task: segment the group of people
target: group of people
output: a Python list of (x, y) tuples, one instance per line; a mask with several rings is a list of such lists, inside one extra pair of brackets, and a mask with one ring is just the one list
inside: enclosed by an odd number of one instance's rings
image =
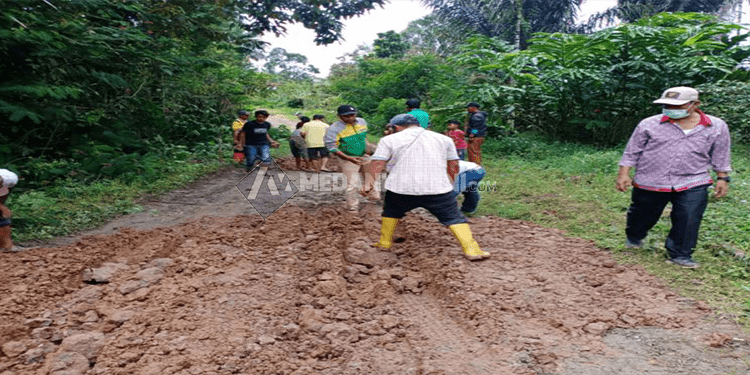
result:
[[(466, 107), (470, 115), (463, 132), (458, 122), (450, 121), (447, 136), (429, 130), (429, 115), (420, 109), (419, 101), (413, 99), (406, 102), (407, 112), (393, 117), (387, 127), (387, 135), (375, 146), (367, 140), (367, 124), (352, 105), (343, 105), (337, 108), (338, 120), (329, 126), (322, 115), (314, 115), (312, 121), (302, 116), (290, 140), (299, 167), (305, 154), (312, 164), (306, 165), (317, 172), (325, 170), (330, 155), (337, 156), (346, 179), (346, 204), (350, 211), (358, 211), (358, 193), (372, 200), (380, 200), (380, 174), (387, 171), (380, 237), (376, 247), (391, 248), (394, 229), (408, 211), (418, 207), (425, 208), (452, 231), (469, 260), (480, 260), (490, 257), (474, 239), (464, 213), (474, 213), (480, 198), (477, 186), (486, 173), (481, 166), (481, 148), (486, 132), (486, 115), (475, 102)], [(699, 267), (692, 257), (703, 215), (707, 207), (709, 187), (716, 183), (714, 193), (716, 197), (726, 196), (731, 178), (730, 136), (727, 124), (721, 119), (701, 112), (698, 90), (688, 87), (675, 87), (665, 90), (655, 103), (663, 106), (662, 113), (644, 119), (636, 126), (620, 161), (615, 189), (624, 192), (632, 187), (631, 202), (627, 212), (625, 246), (640, 247), (649, 232), (658, 221), (666, 205), (673, 204), (670, 215), (672, 226), (665, 243), (670, 263), (691, 268)], [(254, 112), (255, 120), (247, 121), (250, 113), (241, 110), (232, 126), (236, 150), (242, 150), (247, 168), (253, 168), (256, 162), (271, 164), (270, 149), (279, 145), (269, 134), (268, 111), (260, 110)], [(5, 204), (11, 189), (18, 183), (18, 175), (6, 169), (0, 169), (0, 250), (15, 249), (11, 236), (11, 211)], [(455, 199), (460, 192), (465, 195), (460, 210)], [(467, 151), (469, 162), (461, 160), (462, 149)], [(710, 175), (709, 168), (716, 172), (716, 182)], [(465, 143), (462, 133), (468, 135)]]
[[(328, 171), (327, 166), (329, 159), (329, 153), (325, 146), (324, 139), (326, 133), (330, 125), (324, 122), (325, 116), (321, 114), (315, 114), (311, 122), (310, 117), (299, 115), (299, 121), (296, 125), (296, 129), (292, 133), (289, 140), (290, 149), (295, 159), (297, 169), (319, 173), (322, 171)], [(305, 167), (301, 167), (304, 159)]]
[[(340, 120), (329, 126), (302, 118), (291, 140), (295, 157), (302, 155), (305, 147), (310, 159), (321, 159), (313, 168), (317, 172), (324, 170), (328, 155), (333, 154), (340, 158), (347, 182), (346, 194), (347, 208), (357, 211), (356, 181), (362, 181), (360, 194), (376, 199), (380, 197), (378, 183), (382, 172), (387, 172), (381, 228), (381, 237), (376, 246), (383, 248), (391, 248), (393, 234), (398, 222), (409, 211), (418, 207), (425, 208), (450, 229), (459, 241), (467, 258), (471, 260), (487, 259), (490, 254), (482, 250), (473, 238), (464, 214), (474, 212), (480, 199), (478, 185), (486, 173), (481, 164), (481, 149), (486, 133), (487, 115), (476, 102), (467, 104), (468, 119), (462, 131), (460, 122), (451, 119), (444, 135), (430, 131), (429, 114), (421, 109), (419, 100), (411, 99), (406, 102), (406, 113), (394, 116), (386, 127), (385, 133), (372, 154), (366, 152), (370, 145), (366, 138), (367, 124), (351, 105), (342, 105), (336, 110)], [(722, 197), (727, 194), (730, 177), (730, 139), (727, 124), (719, 118), (704, 114), (699, 108), (698, 90), (687, 87), (675, 87), (667, 90), (653, 103), (663, 105), (662, 113), (642, 120), (635, 129), (620, 160), (616, 189), (623, 192), (632, 187), (631, 203), (627, 213), (626, 247), (640, 247), (648, 233), (658, 221), (667, 202), (672, 204), (671, 218), (672, 226), (665, 244), (670, 263), (689, 268), (699, 267), (692, 257), (701, 221), (708, 202), (708, 187), (714, 183), (708, 169), (713, 169), (716, 174), (715, 197)], [(463, 192), (464, 202), (459, 209), (455, 197)], [(631, 177), (633, 167), (636, 173)]]
[[(484, 141), (487, 129), (487, 113), (480, 110), (481, 106), (477, 102), (472, 102), (467, 105), (468, 116), (462, 130), (461, 123), (456, 120), (449, 120), (447, 124), (448, 129), (444, 134), (450, 137), (453, 141), (460, 160), (467, 160), (481, 166), (481, 147)], [(406, 103), (407, 114), (414, 116), (418, 121), (420, 126), (425, 129), (431, 129), (428, 113), (420, 109), (421, 103), (418, 99), (409, 99)], [(392, 126), (387, 126), (383, 135), (388, 135), (396, 132)]]

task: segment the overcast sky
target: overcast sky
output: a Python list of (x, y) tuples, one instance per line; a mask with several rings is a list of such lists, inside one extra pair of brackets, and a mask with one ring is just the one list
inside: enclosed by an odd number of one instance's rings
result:
[[(278, 38), (270, 34), (262, 39), (272, 44), (266, 48), (266, 53), (276, 47), (281, 47), (290, 52), (305, 55), (308, 59), (308, 63), (317, 67), (320, 71), (319, 77), (327, 77), (331, 65), (338, 63), (337, 57), (353, 51), (361, 44), (371, 44), (377, 38), (377, 34), (391, 30), (398, 32), (405, 30), (409, 22), (420, 18), (430, 13), (429, 9), (422, 6), (418, 0), (392, 0), (382, 8), (378, 8), (369, 12), (362, 16), (344, 21), (345, 27), (343, 31), (344, 41), (326, 46), (316, 46), (314, 42), (314, 32), (296, 24), (288, 27), (287, 35)], [(602, 11), (616, 5), (617, 0), (584, 0), (579, 19), (586, 19), (591, 15)], [(745, 12), (749, 12), (750, 8), (745, 8)]]

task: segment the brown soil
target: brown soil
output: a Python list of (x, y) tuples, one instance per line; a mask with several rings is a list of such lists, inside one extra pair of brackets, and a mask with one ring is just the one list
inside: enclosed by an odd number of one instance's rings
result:
[[(81, 236), (57, 240), (56, 245), (0, 255), (0, 374), (452, 374), (748, 374), (750, 370), (748, 338), (737, 326), (713, 313), (705, 303), (681, 297), (637, 265), (618, 264), (610, 254), (585, 241), (529, 223), (491, 217), (471, 218), (471, 228), (482, 247), (494, 255), (489, 260), (472, 263), (462, 259), (458, 244), (449, 231), (426, 214), (412, 213), (400, 223), (408, 240), (383, 253), (371, 247), (379, 235), (379, 207), (368, 202), (357, 216), (344, 211), (341, 192), (300, 192), (264, 222), (234, 186), (245, 175), (241, 168), (232, 168), (148, 204), (143, 212), (123, 217)], [(291, 160), (280, 161), (292, 181), (299, 181)]]

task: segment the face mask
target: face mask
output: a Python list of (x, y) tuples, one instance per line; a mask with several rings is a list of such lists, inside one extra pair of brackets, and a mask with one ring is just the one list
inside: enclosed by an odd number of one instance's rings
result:
[(690, 107), (686, 108), (688, 109), (670, 109), (664, 108), (662, 112), (666, 116), (672, 119), (680, 119), (685, 118), (689, 116), (689, 112), (688, 111)]

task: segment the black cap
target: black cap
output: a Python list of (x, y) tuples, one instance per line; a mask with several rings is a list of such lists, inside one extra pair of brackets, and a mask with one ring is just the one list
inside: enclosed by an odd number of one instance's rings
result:
[(349, 105), (342, 105), (338, 107), (337, 112), (338, 115), (343, 115), (356, 114), (357, 112), (355, 108), (353, 106)]
[(420, 123), (419, 122), (415, 116), (408, 114), (400, 114), (395, 116), (390, 120), (389, 125), (396, 125), (400, 126), (413, 125), (417, 125)]
[(470, 107), (481, 108), (481, 107), (478, 103), (474, 102), (470, 102), (467, 106), (467, 108)]

